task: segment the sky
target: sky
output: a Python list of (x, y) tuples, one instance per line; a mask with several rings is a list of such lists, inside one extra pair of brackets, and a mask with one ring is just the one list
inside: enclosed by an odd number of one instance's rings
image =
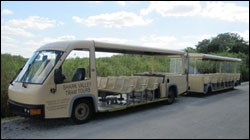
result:
[(145, 1), (141, 2), (137, 1), (111, 1), (107, 2), (101, 1), (82, 1), (68, 2), (70, 1), (52, 2), (47, 1), (41, 2), (33, 2), (29, 1), (23, 2), (15, 2), (1, 1), (1, 53), (7, 53), (15, 55), (20, 55), (26, 58), (31, 57), (34, 51), (47, 43), (66, 40), (95, 40), (116, 43), (128, 44), (170, 49), (177, 50), (182, 50), (188, 47), (195, 48), (198, 42), (204, 39), (210, 39), (221, 33), (232, 32), (237, 33), (247, 41), (249, 41), (249, 1), (232, 1), (226, 2), (219, 1), (211, 2), (207, 1), (203, 2), (195, 1), (175, 1)]

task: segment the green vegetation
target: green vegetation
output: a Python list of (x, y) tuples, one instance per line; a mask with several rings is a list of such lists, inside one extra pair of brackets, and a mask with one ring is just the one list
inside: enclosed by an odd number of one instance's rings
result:
[[(154, 71), (161, 72), (169, 72), (169, 61), (170, 59), (166, 56), (156, 56), (155, 55), (154, 60), (151, 59), (153, 58), (149, 56), (146, 56), (125, 54), (123, 55), (114, 55), (110, 57), (105, 57), (97, 58), (96, 61), (97, 76), (103, 76), (101, 77), (110, 76), (126, 76), (131, 75), (135, 73), (150, 72), (152, 71), (152, 62), (153, 61)], [(66, 60), (62, 66), (62, 71), (66, 78), (65, 80), (66, 82), (71, 81), (72, 78), (75, 70), (80, 67), (84, 67), (86, 70), (86, 77), (89, 77), (89, 59), (87, 58), (81, 58), (77, 57), (75, 58), (71, 58)]]
[[(84, 58), (82, 59), (78, 57), (77, 58), (73, 58), (65, 60), (62, 66), (62, 72), (64, 75), (66, 79), (65, 78), (64, 82), (70, 82), (72, 79), (74, 73), (77, 68), (85, 66), (83, 67), (89, 67), (89, 61), (88, 63), (89, 59), (88, 58)], [(89, 69), (86, 69), (86, 77), (89, 77)]]
[(9, 116), (11, 115), (8, 109), (7, 104), (8, 97), (7, 96), (7, 92), (9, 84), (20, 68), (24, 65), (27, 60), (27, 59), (24, 58), (20, 56), (15, 56), (8, 54), (1, 54), (1, 117)]
[[(214, 61), (204, 61), (200, 60), (190, 59), (189, 64), (190, 68), (189, 66), (189, 72), (190, 74), (198, 74), (213, 73), (219, 72), (219, 63)], [(196, 73), (195, 72), (195, 70), (194, 69), (196, 65)]]
[[(152, 70), (156, 72), (169, 72), (169, 58), (165, 57), (157, 57), (153, 58), (148, 56), (134, 55), (116, 55), (109, 57), (98, 58), (96, 63), (97, 71), (97, 76), (120, 75), (130, 75), (136, 73), (147, 72), (151, 72)], [(241, 58), (242, 60), (241, 69), (240, 69), (242, 76), (242, 81), (249, 81), (249, 44), (236, 34), (230, 33), (223, 33), (225, 34), (220, 34), (214, 38), (210, 39), (205, 39), (197, 44), (195, 49), (188, 47), (185, 50), (188, 52), (195, 52), (225, 56)], [(8, 54), (1, 54), (1, 117), (5, 117), (11, 115), (8, 110), (7, 103), (7, 90), (10, 82), (16, 74), (19, 69), (24, 65), (27, 60), (20, 56), (15, 56)], [(84, 66), (88, 66), (89, 64), (88, 59), (84, 58), (76, 58), (72, 59), (68, 59), (65, 63), (65, 69), (63, 65), (63, 72), (67, 78), (71, 78), (73, 73), (77, 66), (81, 65)], [(86, 69), (87, 74), (90, 72)], [(152, 67), (152, 61), (153, 63), (153, 70)]]
[(154, 71), (161, 72), (169, 72), (169, 57), (157, 56), (153, 58), (149, 56), (134, 55), (130, 55), (126, 54), (124, 55), (117, 55), (113, 56), (110, 58), (98, 58), (96, 63), (97, 73), (98, 76), (107, 76), (111, 75), (116, 76), (122, 75), (126, 76), (127, 75), (131, 75), (135, 73), (150, 72), (152, 72), (152, 61), (153, 63)]

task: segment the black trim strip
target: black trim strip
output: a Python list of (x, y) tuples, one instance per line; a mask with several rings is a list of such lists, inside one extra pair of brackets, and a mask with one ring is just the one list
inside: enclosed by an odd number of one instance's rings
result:
[[(45, 114), (44, 105), (36, 105), (24, 104), (13, 101), (9, 99), (8, 102), (9, 108), (11, 111), (12, 112), (15, 114), (25, 117), (35, 117), (44, 118), (45, 115), (43, 114)], [(41, 115), (33, 116), (32, 116), (27, 112), (25, 112), (25, 110), (29, 110), (30, 109), (41, 109), (42, 113), (41, 111)]]

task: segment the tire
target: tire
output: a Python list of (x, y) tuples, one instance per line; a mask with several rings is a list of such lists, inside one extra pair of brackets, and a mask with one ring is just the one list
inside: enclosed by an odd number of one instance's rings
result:
[(94, 112), (93, 111), (93, 106), (91, 102), (88, 100), (84, 99), (82, 100), (76, 101), (73, 107), (72, 113), (71, 116), (71, 120), (74, 122), (72, 123), (80, 124), (88, 122), (92, 117)]
[(211, 94), (212, 93), (212, 89), (210, 85), (208, 88), (208, 89), (204, 94), (204, 95)]
[(174, 103), (175, 99), (175, 91), (172, 89), (170, 89), (168, 95), (168, 97), (167, 104), (171, 105), (170, 104)]

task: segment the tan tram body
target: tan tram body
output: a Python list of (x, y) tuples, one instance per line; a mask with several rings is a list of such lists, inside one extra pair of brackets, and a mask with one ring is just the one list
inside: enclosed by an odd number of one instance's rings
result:
[(197, 53), (190, 53), (188, 54), (189, 62), (189, 72), (188, 76), (189, 92), (203, 93), (204, 94), (211, 92), (228, 89), (233, 88), (241, 83), (240, 82), (240, 76), (239, 65), (241, 61), (241, 59), (236, 58), (224, 57), (220, 56), (212, 55)]
[[(50, 118), (70, 118), (77, 123), (83, 123), (89, 120), (95, 112), (109, 112), (124, 109), (135, 106), (164, 101), (170, 104), (174, 102), (175, 97), (187, 91), (188, 84), (184, 66), (184, 52), (164, 49), (159, 49), (147, 47), (107, 43), (95, 41), (89, 41), (67, 41), (51, 43), (40, 47), (27, 62), (15, 79), (10, 85), (8, 91), (9, 101), (9, 106), (13, 111), (22, 116)], [(130, 75), (121, 75), (117, 76), (113, 75), (101, 76), (97, 76), (96, 55), (97, 52), (104, 52), (124, 54), (143, 55), (152, 57), (159, 56), (166, 56), (177, 55), (181, 58), (177, 61), (171, 62), (175, 67), (170, 66), (171, 71), (175, 71), (174, 73), (160, 72), (148, 72), (134, 73)], [(79, 53), (83, 52), (85, 56), (82, 60), (88, 60), (81, 63), (81, 67), (74, 67), (73, 65), (69, 67), (74, 73), (69, 77), (70, 74), (63, 68), (70, 64), (72, 51)]]

